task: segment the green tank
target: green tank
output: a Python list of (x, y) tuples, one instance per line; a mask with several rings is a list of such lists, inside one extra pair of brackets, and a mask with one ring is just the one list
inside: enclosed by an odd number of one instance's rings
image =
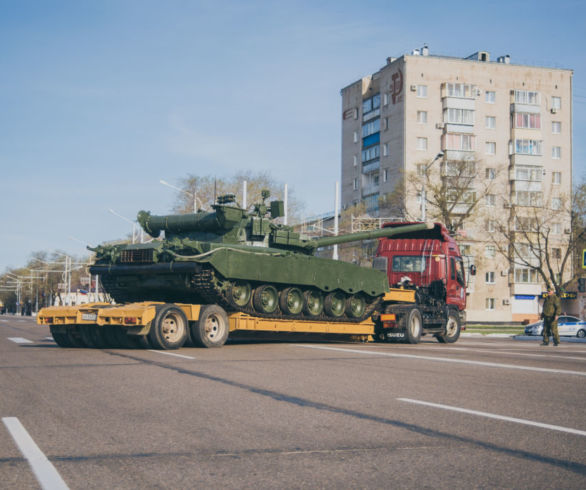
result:
[[(138, 223), (154, 239), (147, 243), (128, 245), (102, 245), (92, 249), (96, 254), (95, 264), (90, 268), (90, 273), (99, 275), (104, 288), (116, 302), (153, 301), (180, 303), (217, 304), (229, 311), (240, 311), (259, 316), (281, 318), (285, 317), (341, 321), (362, 321), (372, 313), (389, 287), (386, 273), (359, 265), (313, 256), (319, 247), (391, 236), (427, 228), (425, 224), (409, 225), (344, 235), (312, 239), (297, 232), (291, 227), (274, 223), (275, 219), (283, 215), (283, 201), (275, 201), (265, 204), (269, 191), (263, 191), (263, 200), (250, 212), (236, 205), (233, 195), (220, 196), (211, 213), (200, 211), (195, 214), (154, 216), (144, 211), (138, 212)], [(166, 232), (164, 238), (158, 239), (162, 231)]]

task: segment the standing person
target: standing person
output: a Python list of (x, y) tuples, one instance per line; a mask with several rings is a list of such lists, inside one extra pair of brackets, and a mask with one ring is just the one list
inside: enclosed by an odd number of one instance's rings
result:
[(541, 345), (548, 345), (550, 335), (553, 335), (554, 346), (559, 345), (559, 335), (558, 331), (557, 318), (561, 312), (561, 303), (560, 298), (556, 295), (553, 287), (549, 286), (547, 295), (544, 301), (541, 317), (543, 320), (543, 341)]

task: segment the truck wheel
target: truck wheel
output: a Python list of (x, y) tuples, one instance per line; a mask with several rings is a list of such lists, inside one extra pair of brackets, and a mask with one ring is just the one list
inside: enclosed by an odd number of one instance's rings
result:
[(280, 294), (279, 302), (280, 306), (282, 312), (288, 315), (297, 315), (301, 313), (303, 309), (304, 301), (303, 294), (299, 288), (293, 287), (288, 287), (283, 290)]
[(416, 344), (419, 342), (422, 332), (423, 325), (422, 324), (422, 317), (420, 311), (416, 308), (411, 308), (408, 312), (403, 318), (403, 322), (405, 334), (405, 342), (412, 344)]
[(53, 338), (58, 346), (66, 348), (69, 347), (73, 347), (73, 344), (70, 342), (68, 337), (66, 333), (61, 333), (57, 331), (57, 328), (51, 325), (50, 327), (50, 331)]
[(191, 336), (194, 343), (200, 347), (220, 347), (225, 344), (229, 333), (229, 323), (227, 314), (224, 309), (216, 305), (205, 305), (200, 311), (199, 319), (191, 324)]
[(319, 316), (323, 312), (324, 306), (324, 301), (323, 296), (321, 292), (317, 290), (309, 290), (304, 292), (304, 311), (307, 315), (311, 317), (315, 317)]
[(157, 308), (157, 313), (152, 323), (148, 336), (153, 348), (165, 350), (170, 349), (177, 349), (183, 346), (187, 338), (188, 321), (185, 315), (181, 309), (168, 303)]
[(270, 314), (277, 310), (279, 302), (278, 293), (275, 287), (268, 284), (264, 284), (255, 289), (253, 297), (253, 305), (255, 310), (261, 313)]
[(333, 317), (340, 317), (344, 314), (346, 305), (346, 299), (344, 294), (340, 292), (331, 292), (325, 297), (324, 304), (324, 309), (327, 315)]
[(460, 335), (461, 326), (458, 314), (454, 311), (450, 311), (446, 322), (445, 333), (437, 336), (436, 337), (440, 343), (453, 343), (457, 341)]

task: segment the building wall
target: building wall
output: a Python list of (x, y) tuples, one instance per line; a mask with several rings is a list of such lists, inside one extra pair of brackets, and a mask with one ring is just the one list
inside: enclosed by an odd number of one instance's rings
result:
[[(490, 233), (490, 221), (510, 221), (517, 190), (521, 199), (529, 192), (542, 192), (544, 208), (551, 208), (553, 199), (571, 195), (571, 93), (572, 71), (495, 62), (432, 56), (405, 55), (397, 59), (389, 59), (384, 67), (376, 73), (360, 80), (342, 90), (342, 207), (367, 200), (370, 213), (377, 216), (379, 210), (371, 196), (374, 191), (379, 198), (391, 192), (421, 165), (427, 165), (441, 149), (446, 155), (429, 167), (429, 180), (439, 179), (442, 166), (447, 161), (470, 155), (478, 161), (482, 170), (494, 169), (496, 173), (493, 183), (494, 202), (483, 201), (479, 204), (476, 219), (464, 225), (465, 237), (459, 238), (464, 252), (477, 267), (478, 274), (471, 279), (469, 288), (468, 317), (471, 321), (486, 320), (489, 312), (491, 321), (532, 320), (538, 316), (538, 295), (544, 287), (537, 279), (530, 283), (515, 283), (515, 272), (498, 252), (492, 256), (487, 237)], [(377, 94), (380, 98), (379, 162), (362, 164), (363, 146), (373, 140), (363, 138), (363, 102)], [(406, 183), (406, 219), (418, 219), (421, 212), (420, 190)], [(446, 123), (444, 109), (474, 110), (473, 125)], [(448, 150), (447, 141), (459, 141), (459, 134), (472, 135), (475, 139), (473, 152)], [(541, 154), (537, 156), (517, 153), (515, 140), (541, 141)], [(531, 115), (521, 117), (540, 118), (540, 129), (513, 128), (519, 113)], [(447, 83), (474, 85), (468, 97), (449, 97)], [(538, 104), (515, 101), (514, 90), (539, 92)], [(540, 181), (526, 181), (522, 176), (528, 167), (533, 169)], [(479, 189), (485, 185), (486, 172), (475, 177)], [(559, 97), (562, 107), (553, 109), (553, 97)], [(561, 149), (561, 158), (553, 158), (553, 147)], [(553, 183), (554, 172), (561, 172), (561, 182)], [(554, 133), (553, 122), (560, 123), (561, 130)], [(553, 239), (564, 243), (563, 231)], [(425, 122), (417, 113), (426, 112)]]

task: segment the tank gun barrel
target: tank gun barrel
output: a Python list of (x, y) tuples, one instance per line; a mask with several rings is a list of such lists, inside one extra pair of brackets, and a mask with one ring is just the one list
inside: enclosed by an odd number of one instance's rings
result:
[(387, 238), (393, 236), (422, 230), (431, 229), (434, 227), (434, 223), (418, 223), (420, 224), (415, 224), (393, 227), (387, 227), (371, 231), (359, 232), (343, 235), (327, 237), (309, 240), (306, 245), (308, 248), (315, 249), (321, 247), (358, 241), (382, 238)]

